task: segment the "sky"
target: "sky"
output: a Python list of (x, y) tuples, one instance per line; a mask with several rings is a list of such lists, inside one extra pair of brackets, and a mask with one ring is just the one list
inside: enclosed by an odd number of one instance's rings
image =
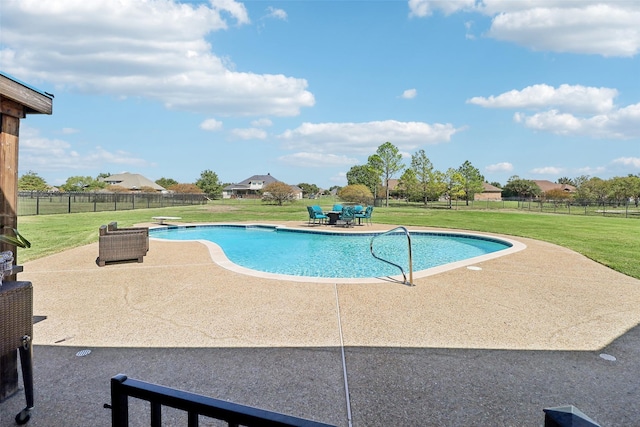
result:
[(640, 1), (537, 0), (483, 0), (436, 1), (418, 0), (290, 0), (286, 1), (184, 0), (1, 0), (0, 5), (0, 70), (38, 89), (54, 94), (52, 115), (30, 115), (20, 123), (19, 176), (32, 170), (52, 185), (61, 185), (71, 176), (97, 176), (101, 173), (137, 172), (154, 181), (162, 177), (193, 184), (204, 170), (214, 170), (222, 183), (237, 183), (253, 175), (268, 174), (289, 184), (309, 183), (324, 188), (347, 185), (346, 174), (352, 166), (361, 165), (387, 140), (399, 148), (407, 165), (416, 152), (423, 149), (437, 170), (445, 171), (469, 161), (491, 182), (506, 183), (510, 176), (555, 181), (561, 177), (596, 176), (604, 179), (640, 173)]

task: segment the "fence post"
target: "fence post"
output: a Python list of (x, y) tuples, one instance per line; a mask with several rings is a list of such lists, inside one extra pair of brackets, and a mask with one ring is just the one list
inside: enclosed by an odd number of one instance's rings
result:
[(68, 213), (71, 213), (71, 203), (72, 205), (71, 198), (71, 193), (69, 193), (68, 198)]
[(111, 398), (112, 420), (112, 427), (128, 427), (128, 395), (122, 390), (123, 386), (122, 384), (128, 379), (124, 374), (119, 374), (111, 379)]
[(39, 193), (37, 193), (36, 200), (36, 215), (39, 215), (39, 202), (40, 200)]

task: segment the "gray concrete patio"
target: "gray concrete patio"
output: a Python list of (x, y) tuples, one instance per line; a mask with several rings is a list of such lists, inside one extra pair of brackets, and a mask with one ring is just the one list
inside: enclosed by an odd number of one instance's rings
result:
[[(209, 248), (198, 242), (169, 242), (154, 240), (143, 264), (129, 263), (97, 267), (97, 243), (27, 263), (18, 279), (34, 282), (34, 316), (47, 317), (34, 325), (35, 408), (29, 426), (109, 426), (111, 413), (102, 404), (110, 402), (110, 378), (120, 372), (137, 379), (340, 426), (360, 426), (543, 426), (545, 407), (573, 404), (603, 426), (640, 426), (638, 374), (640, 368), (640, 282), (613, 271), (567, 249), (539, 241), (517, 238), (527, 248), (519, 252), (474, 264), (480, 271), (463, 267), (416, 279), (414, 287), (379, 279), (368, 283), (337, 283), (290, 281), (243, 275), (212, 263)], [(25, 406), (22, 392), (0, 404), (0, 426), (13, 425), (13, 416)], [(132, 425), (148, 425), (148, 406), (132, 401)], [(186, 424), (186, 416), (169, 412), (169, 425)], [(89, 356), (77, 357), (77, 351), (91, 349)], [(366, 230), (394, 228), (375, 224)], [(616, 357), (615, 362), (601, 357), (601, 353)], [(305, 222), (285, 225), (307, 227)], [(201, 425), (220, 425), (203, 420)]]

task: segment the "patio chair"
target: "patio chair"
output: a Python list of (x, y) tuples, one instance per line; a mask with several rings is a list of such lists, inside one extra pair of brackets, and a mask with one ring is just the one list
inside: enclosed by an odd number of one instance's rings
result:
[(119, 233), (141, 233), (145, 235), (146, 239), (146, 250), (148, 253), (149, 247), (149, 227), (134, 227), (118, 228), (117, 222), (112, 222), (107, 225), (107, 232), (110, 233), (116, 232)]
[(332, 208), (332, 211), (337, 212), (342, 212), (343, 208), (344, 207), (340, 204), (334, 204)]
[(327, 221), (329, 217), (325, 215), (324, 214), (319, 206), (315, 205), (316, 206), (307, 206), (309, 217), (308, 224), (312, 224), (315, 225), (317, 219), (319, 225), (326, 222)]
[(356, 213), (355, 217), (358, 218), (359, 223), (364, 219), (366, 223), (370, 225), (372, 224), (371, 219), (372, 212), (373, 210), (373, 206), (367, 206), (367, 207), (364, 212)]
[(343, 207), (340, 217), (336, 223), (336, 225), (339, 225), (345, 227), (351, 227), (353, 226), (353, 222), (356, 217), (355, 216), (355, 211), (353, 207), (349, 206), (350, 207)]
[(147, 253), (149, 248), (148, 229), (135, 230), (127, 231), (127, 229), (118, 229), (109, 231), (109, 226), (102, 225), (99, 230), (99, 255), (97, 260), (98, 266), (105, 266), (107, 262), (128, 261), (134, 260), (140, 263), (143, 262), (143, 258)]

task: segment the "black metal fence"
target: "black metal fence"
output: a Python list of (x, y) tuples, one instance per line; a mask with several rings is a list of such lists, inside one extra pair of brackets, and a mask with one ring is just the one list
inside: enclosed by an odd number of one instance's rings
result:
[(56, 214), (110, 211), (139, 209), (158, 208), (174, 206), (197, 205), (206, 204), (207, 200), (204, 194), (163, 193), (120, 193), (86, 192), (63, 193), (59, 192), (32, 192), (18, 192), (18, 216)]
[[(413, 205), (421, 205), (427, 208), (436, 209), (446, 209), (463, 210), (467, 209), (482, 210), (514, 210), (573, 215), (614, 217), (623, 218), (640, 218), (640, 206), (634, 201), (625, 201), (619, 202), (613, 201), (597, 202), (593, 201), (563, 200), (524, 199), (512, 198), (505, 198), (500, 200), (472, 200), (468, 202), (464, 200), (440, 201), (429, 201), (426, 205), (413, 203)], [(402, 206), (407, 202), (390, 201), (390, 206)], [(380, 202), (384, 206), (384, 199)]]
[(111, 405), (104, 405), (112, 410), (112, 427), (127, 427), (129, 423), (128, 396), (150, 402), (150, 426), (155, 427), (160, 427), (162, 423), (162, 407), (166, 406), (184, 411), (188, 413), (187, 426), (192, 427), (198, 427), (200, 416), (222, 420), (230, 426), (244, 426), (251, 427), (255, 426), (286, 427), (336, 427), (331, 425), (237, 404), (163, 386), (128, 378), (122, 373), (111, 378)]

